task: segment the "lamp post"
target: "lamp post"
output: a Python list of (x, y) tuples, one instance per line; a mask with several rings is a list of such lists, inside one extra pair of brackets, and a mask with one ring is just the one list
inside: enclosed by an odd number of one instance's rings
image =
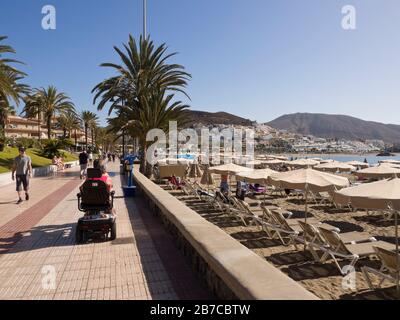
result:
[(147, 0), (143, 0), (143, 38), (146, 39), (147, 39)]

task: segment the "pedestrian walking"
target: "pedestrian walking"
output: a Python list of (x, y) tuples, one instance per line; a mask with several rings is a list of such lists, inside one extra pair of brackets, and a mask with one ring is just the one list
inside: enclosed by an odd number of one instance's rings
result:
[(29, 201), (29, 180), (32, 176), (32, 162), (30, 157), (26, 153), (24, 147), (19, 147), (19, 154), (14, 160), (12, 171), (12, 181), (16, 180), (16, 190), (18, 194), (19, 200), (17, 201), (17, 205), (23, 201), (21, 196), (22, 186), (25, 193), (25, 200)]
[(89, 156), (86, 152), (86, 150), (83, 150), (79, 155), (80, 173), (80, 179), (83, 179), (83, 176), (86, 176), (87, 169)]

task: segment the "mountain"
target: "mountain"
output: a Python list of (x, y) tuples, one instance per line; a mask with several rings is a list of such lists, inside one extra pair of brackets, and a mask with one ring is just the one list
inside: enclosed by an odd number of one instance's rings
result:
[(305, 135), (313, 135), (317, 137), (346, 139), (350, 140), (365, 139), (377, 139), (392, 143), (396, 143), (400, 142), (400, 125), (386, 124), (377, 122), (367, 121), (352, 117), (343, 115), (317, 114), (308, 113), (297, 113), (284, 115), (266, 124), (276, 129), (284, 130)]
[(206, 126), (213, 125), (220, 125), (218, 124), (227, 125), (235, 125), (252, 126), (254, 122), (248, 119), (242, 118), (226, 112), (220, 112), (212, 113), (208, 112), (191, 110), (187, 110), (189, 121), (189, 126), (200, 123)]

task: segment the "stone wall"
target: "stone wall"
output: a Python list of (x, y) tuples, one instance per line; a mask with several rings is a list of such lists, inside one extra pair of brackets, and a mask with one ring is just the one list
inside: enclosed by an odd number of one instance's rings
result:
[(226, 300), (233, 299), (288, 300), (314, 300), (318, 298), (256, 254), (220, 229), (203, 218), (190, 208), (157, 185), (135, 170), (135, 179), (138, 191), (137, 196), (144, 198), (148, 206), (160, 219), (165, 227), (174, 238), (178, 247), (191, 264), (193, 269), (204, 281), (215, 296)]

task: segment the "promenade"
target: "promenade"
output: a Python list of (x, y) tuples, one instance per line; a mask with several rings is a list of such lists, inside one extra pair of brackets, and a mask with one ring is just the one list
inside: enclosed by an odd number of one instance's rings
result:
[(79, 245), (75, 245), (75, 225), (82, 213), (78, 211), (76, 196), (80, 183), (78, 168), (69, 169), (52, 177), (31, 179), (30, 200), (16, 205), (17, 196), (14, 183), (0, 187), (0, 299), (124, 299), (205, 299), (212, 298), (207, 290), (192, 271), (161, 224), (147, 209), (139, 197), (128, 199), (122, 197), (121, 182), (122, 178), (119, 174), (119, 164), (110, 163), (108, 169), (113, 180), (116, 197), (114, 204), (117, 214), (117, 240), (107, 242), (95, 241)]

